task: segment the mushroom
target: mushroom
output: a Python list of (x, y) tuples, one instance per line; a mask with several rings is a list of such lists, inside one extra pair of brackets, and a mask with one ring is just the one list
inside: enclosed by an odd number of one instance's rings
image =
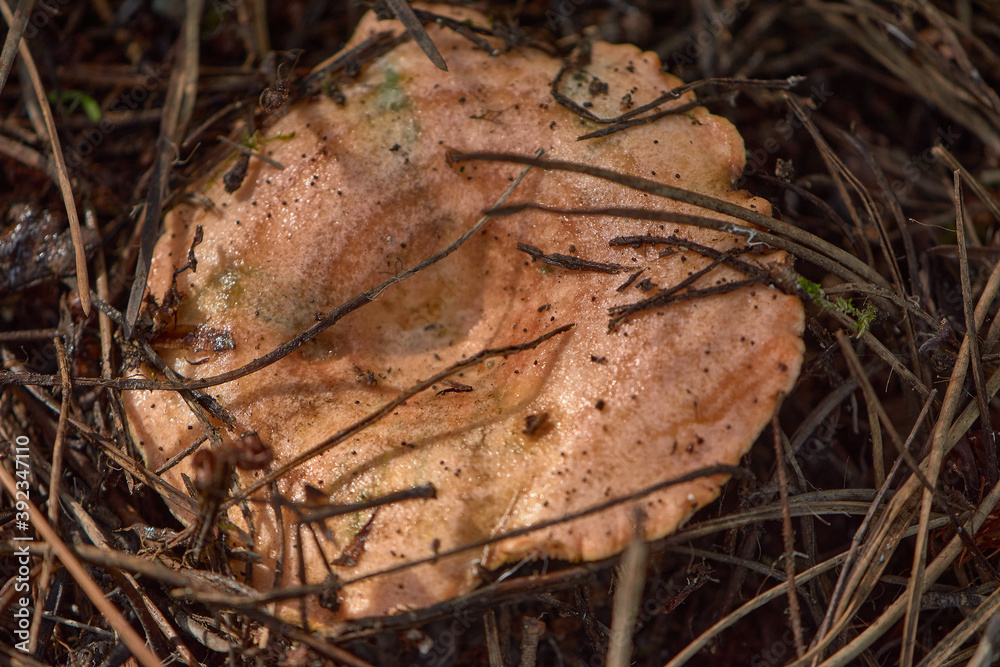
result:
[[(276, 363), (206, 391), (273, 453), (272, 471), (385, 405), (422, 380), (484, 350), (518, 346), (572, 323), (572, 328), (523, 351), (468, 364), (458, 373), (413, 396), (366, 429), (278, 477), (275, 487), (286, 501), (313, 505), (283, 508), (280, 522), (265, 490), (255, 491), (249, 514), (233, 505), (227, 519), (254, 539), (253, 585), (260, 590), (337, 580), (335, 605), (317, 595), (277, 604), (278, 616), (335, 634), (340, 621), (424, 607), (473, 590), (486, 570), (528, 557), (581, 561), (612, 557), (634, 537), (637, 509), (644, 539), (664, 537), (717, 496), (728, 475), (696, 475), (701, 468), (738, 464), (799, 374), (804, 313), (798, 299), (761, 283), (634, 312), (609, 331), (609, 311), (688, 281), (689, 292), (747, 278), (740, 270), (696, 251), (700, 243), (767, 271), (788, 261), (782, 252), (747, 246), (747, 237), (715, 230), (618, 216), (528, 211), (492, 219), (453, 254), (388, 289)], [(154, 343), (171, 369), (190, 379), (238, 369), (296, 336), (334, 308), (450, 245), (493, 205), (523, 169), (518, 164), (450, 159), (457, 152), (510, 151), (585, 164), (675, 185), (769, 214), (768, 202), (732, 187), (744, 168), (744, 142), (730, 122), (698, 107), (597, 139), (576, 139), (600, 126), (555, 101), (550, 88), (564, 63), (530, 46), (492, 55), (445, 26), (428, 29), (451, 71), (439, 70), (409, 41), (363, 66), (355, 81), (342, 86), (343, 105), (321, 96), (291, 107), (256, 147), (284, 168), (252, 158), (241, 186), (228, 194), (220, 169), (199, 190), (213, 205), (186, 204), (169, 213), (153, 261), (148, 290), (162, 300), (201, 226), (197, 269), (177, 276), (178, 307), (164, 330), (229, 336), (230, 344), (192, 350)], [(595, 42), (588, 61), (571, 67), (560, 79), (561, 93), (598, 116), (610, 117), (653, 100), (681, 82), (661, 72), (657, 55), (630, 46)], [(577, 172), (532, 169), (510, 199), (565, 209), (617, 206), (734, 219)], [(126, 403), (132, 429), (153, 471), (197, 441), (205, 430), (176, 392), (129, 391)], [(369, 502), (429, 485), (435, 492), (299, 524), (318, 499), (332, 507)], [(675, 244), (631, 248), (608, 245), (611, 238), (632, 235), (673, 237)], [(486, 18), (472, 10), (433, 5), (435, 12), (484, 27)], [(189, 456), (162, 476), (179, 489), (197, 461)], [(349, 47), (386, 26), (369, 13), (362, 21)], [(238, 470), (242, 489), (265, 477), (268, 470)], [(647, 489), (687, 475), (691, 480), (642, 494)], [(629, 495), (634, 498), (588, 514), (584, 511)], [(663, 108), (692, 103), (688, 93)]]

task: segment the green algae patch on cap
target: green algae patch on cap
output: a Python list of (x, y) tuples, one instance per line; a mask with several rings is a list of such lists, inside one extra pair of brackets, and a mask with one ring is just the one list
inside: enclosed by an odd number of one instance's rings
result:
[[(360, 503), (431, 483), (437, 497), (406, 500), (297, 527), (297, 515), (285, 507), (280, 522), (270, 502), (251, 502), (256, 562), (250, 583), (260, 591), (339, 579), (335, 605), (314, 595), (276, 604), (278, 616), (335, 634), (340, 621), (425, 607), (475, 589), (483, 572), (528, 557), (591, 561), (615, 555), (632, 539), (637, 508), (646, 540), (666, 536), (719, 494), (725, 475), (704, 476), (574, 520), (556, 520), (715, 464), (736, 465), (771, 417), (781, 393), (791, 390), (802, 361), (803, 309), (798, 299), (761, 284), (637, 313), (609, 333), (609, 309), (676, 285), (711, 262), (696, 251), (610, 247), (616, 236), (676, 236), (723, 251), (746, 246), (743, 237), (708, 229), (621, 217), (525, 212), (492, 220), (453, 255), (391, 288), (287, 357), (254, 373), (206, 390), (272, 449), (273, 469), (387, 403), (418, 382), (483, 349), (522, 344), (566, 324), (574, 328), (530, 350), (484, 362), (411, 399), (376, 424), (281, 477), (275, 487), (288, 502)], [(355, 81), (341, 86), (343, 106), (324, 98), (299, 103), (269, 129), (259, 149), (285, 166), (283, 170), (253, 158), (242, 186), (230, 195), (216, 177), (201, 192), (214, 206), (181, 206), (170, 213), (155, 252), (148, 288), (157, 298), (167, 292), (175, 268), (184, 264), (197, 225), (204, 227), (197, 272), (180, 274), (176, 326), (229, 333), (233, 349), (197, 355), (176, 348), (159, 350), (172, 369), (193, 379), (239, 368), (288, 341), (336, 306), (445, 248), (475, 223), (522, 171), (517, 164), (451, 161), (453, 152), (511, 152), (579, 163), (668, 183), (769, 214), (768, 202), (733, 188), (745, 161), (743, 141), (731, 123), (699, 107), (601, 138), (579, 141), (577, 137), (601, 127), (555, 102), (550, 89), (564, 62), (527, 45), (492, 56), (454, 32), (433, 24), (427, 29), (451, 68), (443, 73), (410, 41), (363, 66)], [(682, 82), (660, 71), (658, 56), (630, 46), (597, 42), (588, 62), (563, 74), (561, 92), (599, 116), (614, 116), (655, 99)], [(511, 198), (558, 208), (638, 208), (732, 219), (583, 174), (532, 169)], [(204, 435), (201, 426), (177, 394), (136, 390), (126, 395), (131, 426), (153, 470)], [(519, 242), (542, 251), (622, 267), (618, 274), (555, 267), (518, 250)], [(718, 266), (693, 283), (695, 289), (746, 278), (733, 268)], [(460, 547), (547, 522), (555, 524), (471, 550), (436, 558)], [(743, 260), (764, 268), (787, 261), (783, 252), (741, 253)], [(472, 10), (433, 6), (435, 11), (486, 27), (486, 19)], [(187, 458), (162, 476), (181, 490), (192, 465)], [(351, 43), (392, 25), (367, 15)], [(249, 533), (248, 518), (234, 506), (227, 519)], [(267, 472), (239, 471), (243, 489)], [(427, 562), (387, 574), (378, 573), (424, 558)], [(639, 280), (619, 292), (629, 275), (642, 269)], [(686, 94), (666, 107), (694, 101)]]

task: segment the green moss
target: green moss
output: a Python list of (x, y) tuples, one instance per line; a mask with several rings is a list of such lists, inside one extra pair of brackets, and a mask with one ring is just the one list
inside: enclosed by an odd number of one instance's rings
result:
[(857, 323), (855, 326), (855, 331), (859, 334), (867, 331), (877, 315), (877, 309), (870, 304), (866, 303), (864, 308), (857, 318)]
[(241, 305), (245, 292), (246, 281), (256, 272), (255, 268), (249, 267), (239, 267), (232, 269), (221, 269), (214, 272), (207, 277), (204, 288), (193, 305), (205, 315), (219, 314), (228, 309)]
[(398, 72), (394, 68), (386, 66), (385, 71), (385, 78), (378, 91), (378, 97), (377, 104), (380, 111), (397, 112), (410, 106), (410, 99), (401, 86), (401, 78)]
[(858, 335), (868, 330), (877, 315), (877, 309), (872, 305), (866, 302), (862, 308), (858, 308), (851, 300), (844, 297), (839, 297), (834, 300), (830, 299), (820, 285), (799, 275), (797, 282), (798, 288), (823, 310), (840, 312), (846, 314), (855, 319), (853, 330)]
[(824, 306), (823, 302), (825, 299), (825, 293), (818, 283), (812, 282), (801, 276), (798, 276), (797, 283), (799, 289), (806, 293), (817, 305)]
[[(389, 145), (398, 144), (405, 149), (409, 149), (418, 140), (421, 128), (418, 120), (413, 101), (407, 92), (405, 74), (387, 64), (381, 64), (382, 76), (381, 83), (368, 89), (356, 100), (358, 107), (367, 110), (365, 127), (357, 129), (369, 133), (375, 141), (388, 141)], [(390, 160), (379, 164), (386, 166), (396, 163), (403, 164), (403, 160)]]

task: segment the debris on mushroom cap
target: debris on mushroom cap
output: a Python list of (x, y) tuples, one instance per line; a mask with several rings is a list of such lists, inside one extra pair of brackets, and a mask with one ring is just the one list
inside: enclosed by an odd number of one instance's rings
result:
[[(799, 300), (762, 284), (636, 313), (609, 333), (609, 309), (676, 285), (711, 263), (707, 257), (682, 247), (611, 248), (608, 240), (623, 235), (675, 236), (720, 250), (746, 247), (747, 238), (707, 229), (621, 217), (570, 215), (529, 210), (492, 220), (455, 253), (390, 289), (278, 363), (207, 391), (271, 449), (271, 470), (377, 409), (416, 383), (484, 349), (521, 344), (571, 322), (574, 328), (530, 350), (485, 361), (410, 399), (386, 418), (280, 478), (276, 487), (289, 502), (311, 502), (319, 491), (337, 505), (367, 501), (430, 483), (437, 497), (404, 500), (302, 526), (288, 509), (278, 524), (271, 503), (253, 503), (254, 586), (260, 589), (323, 582), (332, 574), (344, 582), (423, 558), (427, 563), (343, 585), (338, 604), (322, 608), (316, 596), (278, 606), (280, 616), (333, 632), (339, 620), (427, 606), (473, 589), (481, 571), (529, 556), (577, 560), (603, 559), (622, 550), (632, 537), (636, 507), (647, 540), (668, 534), (718, 494), (725, 475), (701, 477), (601, 511), (455, 555), (442, 555), (465, 545), (570, 515), (712, 465), (738, 463), (796, 379), (801, 364), (803, 313)], [(675, 185), (769, 213), (767, 202), (732, 188), (744, 165), (743, 141), (729, 122), (699, 107), (601, 138), (577, 141), (598, 126), (555, 102), (549, 89), (563, 62), (527, 46), (492, 57), (457, 33), (435, 25), (428, 29), (452, 71), (440, 72), (411, 41), (365, 65), (354, 82), (342, 86), (343, 106), (324, 98), (298, 104), (271, 128), (256, 149), (282, 163), (284, 170), (253, 158), (240, 188), (228, 195), (220, 171), (203, 191), (214, 207), (182, 206), (168, 215), (148, 285), (157, 299), (167, 292), (175, 268), (183, 265), (197, 225), (205, 227), (196, 273), (182, 272), (176, 326), (229, 332), (234, 346), (203, 353), (161, 348), (165, 360), (185, 377), (205, 377), (238, 368), (289, 340), (338, 305), (451, 244), (495, 203), (523, 167), (499, 162), (454, 162), (448, 151), (510, 151), (592, 165)], [(588, 61), (565, 73), (562, 93), (601, 117), (615, 116), (680, 84), (651, 52), (598, 42)], [(591, 175), (532, 169), (510, 199), (564, 208), (628, 207), (726, 217), (639, 192)], [(203, 429), (177, 393), (136, 391), (127, 395), (132, 427), (153, 470), (203, 436)], [(747, 277), (721, 264), (693, 283), (697, 289)], [(618, 273), (575, 270), (573, 262), (545, 263), (554, 254), (622, 267)], [(765, 267), (787, 261), (783, 252), (739, 253), (743, 261)], [(190, 456), (163, 476), (178, 489), (191, 469)], [(435, 11), (487, 26), (478, 12), (434, 6)], [(365, 17), (353, 42), (388, 26)], [(267, 471), (239, 470), (243, 489)], [(250, 532), (245, 515), (234, 506), (228, 519)], [(618, 290), (640, 268), (641, 278)]]

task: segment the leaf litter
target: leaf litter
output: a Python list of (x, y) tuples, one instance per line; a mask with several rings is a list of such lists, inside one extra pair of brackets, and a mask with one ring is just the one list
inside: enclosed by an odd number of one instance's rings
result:
[[(798, 284), (808, 309), (807, 358), (802, 377), (782, 406), (780, 421), (788, 475), (779, 483), (771, 440), (753, 453), (722, 498), (676, 534), (651, 543), (645, 588), (630, 586), (615, 608), (635, 608), (632, 660), (644, 664), (761, 661), (767, 664), (866, 660), (983, 663), (998, 641), (989, 619), (995, 602), (995, 488), (989, 480), (991, 452), (976, 418), (984, 396), (994, 396), (997, 326), (983, 324), (979, 352), (962, 350), (970, 320), (993, 322), (996, 204), (993, 172), (998, 122), (995, 106), (995, 17), (989, 9), (821, 3), (791, 6), (766, 2), (713, 17), (625, 6), (542, 9), (497, 7), (492, 31), (511, 45), (534, 44), (554, 53), (577, 47), (586, 24), (606, 38), (656, 47), (665, 66), (688, 81), (750, 77), (779, 82), (804, 73), (808, 79), (784, 93), (805, 111), (790, 110), (774, 88), (743, 87), (737, 100), (710, 84), (697, 101), (733, 119), (747, 138), (747, 164), (740, 185), (768, 196), (776, 216), (803, 231), (789, 247), (784, 231), (765, 240), (798, 258), (793, 273), (771, 279), (789, 292)], [(136, 258), (130, 205), (145, 198), (163, 90), (152, 84), (142, 109), (117, 111), (107, 81), (139, 82), (128, 54), (145, 44), (165, 53), (177, 26), (148, 8), (117, 18), (103, 2), (82, 18), (98, 32), (77, 31), (80, 15), (55, 16), (37, 5), (28, 31), (36, 58), (44, 48), (58, 56), (42, 63), (40, 92), (75, 89), (104, 105), (104, 117), (120, 124), (95, 148), (85, 142), (89, 119), (54, 108), (54, 121), (62, 133), (71, 183), (88, 228), (102, 235), (100, 252), (83, 239), (96, 276), (92, 301), (103, 314), (83, 320), (70, 262), (53, 265), (49, 275), (70, 278), (65, 287), (39, 272), (41, 284), (19, 285), (4, 298), (2, 434), (7, 441), (30, 436), (32, 469), (45, 471), (56, 450), (64, 455), (60, 528), (85, 527), (91, 543), (71, 546), (107, 592), (114, 586), (103, 571), (141, 574), (120, 607), (143, 618), (140, 629), (158, 657), (220, 662), (227, 642), (269, 659), (301, 655), (302, 647), (346, 664), (399, 662), (516, 664), (538, 664), (608, 656), (613, 589), (608, 561), (557, 568), (556, 561), (521, 562), (468, 595), (421, 610), (347, 623), (336, 645), (274, 621), (266, 597), (240, 583), (247, 572), (231, 558), (257, 558), (238, 541), (254, 538), (233, 523), (221, 527), (234, 537), (226, 553), (210, 550), (196, 563), (183, 556), (191, 541), (150, 489), (157, 489), (186, 523), (198, 515), (194, 495), (167, 484), (137, 461), (120, 402), (123, 389), (178, 387), (179, 381), (125, 379), (120, 362), (152, 358), (151, 351), (115, 338)], [(267, 24), (257, 2), (247, 12), (224, 14), (216, 32), (201, 34), (205, 68), (197, 78), (196, 127), (177, 147), (185, 158), (206, 133), (242, 144), (255, 125), (275, 123), (290, 105), (248, 115), (265, 87), (275, 83), (240, 63), (265, 57)], [(16, 105), (4, 114), (5, 204), (40, 203), (39, 215), (54, 215), (65, 203), (44, 162), (50, 132)], [(54, 624), (37, 620), (41, 659), (65, 663), (69, 645), (80, 660), (112, 654), (107, 621), (72, 583), (51, 572), (49, 590), (77, 595), (85, 628), (62, 622), (67, 610), (54, 601)], [(335, 99), (369, 61), (407, 39), (378, 28), (357, 45), (308, 72), (313, 55), (280, 77), (293, 102), (321, 91)], [(186, 184), (225, 163), (233, 148), (200, 144), (200, 159), (170, 164), (165, 209), (178, 202)], [(118, 20), (123, 29), (95, 79), (85, 41)], [(188, 394), (204, 425), (227, 417), (209, 384)], [(301, 46), (311, 33), (276, 6), (268, 8), (275, 36), (286, 25), (291, 46)], [(953, 419), (942, 419), (942, 392), (932, 390), (954, 373), (950, 384), (967, 386)], [(350, 20), (331, 9), (318, 23), (332, 39), (345, 39)], [(926, 479), (939, 480), (924, 520), (912, 510)], [(566, 244), (527, 237), (515, 240), (573, 257)], [(873, 446), (882, 439), (885, 481), (877, 489)], [(801, 623), (789, 622), (785, 594), (795, 585)], [(563, 41), (550, 44), (532, 28), (545, 25), (563, 32)], [(22, 98), (16, 75), (3, 88), (4, 104)], [(40, 474), (32, 497), (44, 505), (50, 480)], [(65, 402), (60, 363), (70, 371), (72, 400)], [(967, 261), (955, 237), (955, 219), (968, 237)], [(53, 336), (63, 338), (68, 364), (60, 362)], [(953, 169), (967, 193), (956, 203)], [(777, 178), (766, 176), (774, 159), (781, 157)], [(599, 113), (610, 120), (629, 110), (618, 108)], [(492, 123), (498, 110), (488, 109), (477, 120)], [(537, 434), (552, 426), (538, 412)], [(796, 564), (794, 585), (787, 577), (788, 560)], [(635, 177), (623, 173), (619, 183), (634, 187)], [(41, 558), (48, 547), (40, 542), (30, 549)], [(789, 514), (795, 550), (787, 549)], [(491, 30), (477, 28), (470, 34), (484, 40)], [(627, 256), (602, 258), (628, 266)], [(841, 159), (818, 161), (828, 151)]]

